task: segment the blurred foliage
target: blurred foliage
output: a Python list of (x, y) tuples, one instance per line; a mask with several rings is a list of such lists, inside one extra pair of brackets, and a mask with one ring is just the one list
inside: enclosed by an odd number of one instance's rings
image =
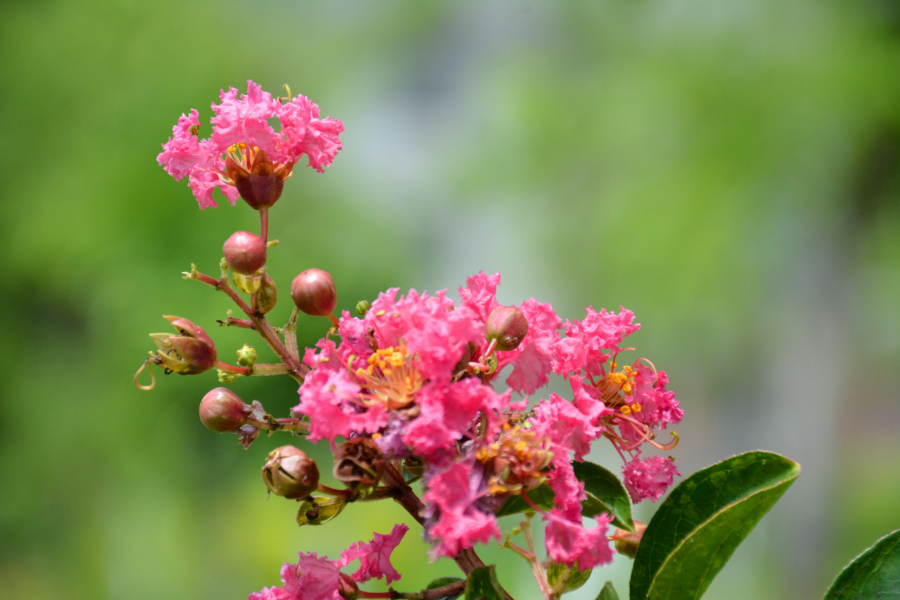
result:
[[(345, 148), (324, 176), (299, 168), (273, 213), (270, 271), (284, 291), (271, 320), (287, 320), (287, 282), (313, 265), (333, 272), (344, 310), (388, 287), (455, 288), (478, 269), (505, 273), (501, 301), (513, 303), (532, 295), (553, 303), (563, 317), (578, 318), (586, 305), (633, 308), (646, 328), (634, 337), (643, 352), (667, 370), (687, 412), (683, 445), (675, 452), (684, 475), (738, 451), (766, 443), (803, 463), (804, 474), (788, 495), (824, 504), (823, 543), (781, 544), (803, 512), (772, 511), (779, 528), (752, 535), (705, 597), (738, 598), (718, 582), (741, 582), (748, 597), (812, 597), (823, 592), (841, 564), (900, 523), (897, 513), (900, 397), (900, 202), (900, 23), (894, 4), (825, 2), (497, 3), (82, 2), (45, 0), (0, 7), (0, 156), (6, 175), (0, 207), (0, 249), (8, 258), (2, 283), (0, 333), (7, 347), (0, 394), (0, 598), (237, 598), (277, 581), (278, 566), (299, 550), (331, 554), (404, 518), (398, 506), (350, 507), (330, 527), (297, 529), (293, 521), (296, 504), (267, 496), (258, 475), (265, 453), (285, 440), (263, 438), (245, 453), (232, 437), (208, 433), (196, 418), (197, 403), (216, 377), (164, 378), (150, 394), (134, 390), (130, 378), (151, 346), (145, 333), (168, 330), (160, 314), (182, 315), (210, 330), (225, 359), (245, 341), (272, 358), (247, 332), (215, 328), (229, 306), (224, 296), (178, 277), (191, 264), (215, 273), (221, 244), (234, 229), (256, 229), (253, 212), (243, 205), (198, 211), (185, 182), (174, 182), (153, 161), (179, 114), (196, 106), (207, 119), (218, 90), (253, 79), (274, 93), (285, 82), (346, 123)], [(829, 326), (838, 321), (839, 358), (789, 375), (801, 384), (828, 379), (837, 404), (786, 392), (771, 374), (785, 351), (816, 358), (817, 344), (789, 344), (793, 323)], [(404, 590), (457, 572), (449, 561), (423, 564), (424, 544), (411, 532), (396, 553)], [(231, 385), (245, 400), (260, 399), (271, 413), (283, 416), (296, 401), (294, 384), (266, 378)], [(517, 598), (534, 596), (527, 569), (495, 548), (482, 553)], [(619, 559), (571, 597), (593, 598), (607, 578), (625, 591), (630, 561)], [(300, 322), (301, 343), (312, 345), (327, 325), (308, 318)], [(823, 407), (835, 415), (822, 431), (804, 426)], [(321, 465), (331, 464), (322, 443), (312, 451)]]

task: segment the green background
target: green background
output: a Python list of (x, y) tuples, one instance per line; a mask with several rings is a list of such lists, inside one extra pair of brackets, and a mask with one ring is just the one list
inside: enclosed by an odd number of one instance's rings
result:
[[(632, 338), (640, 353), (667, 371), (686, 414), (675, 456), (683, 475), (743, 450), (764, 449), (785, 454), (804, 466), (798, 481), (737, 552), (705, 597), (790, 599), (821, 596), (843, 564), (900, 523), (900, 126), (900, 9), (889, 2), (378, 3), (236, 2), (34, 2), (0, 5), (0, 218), (2, 375), (0, 379), (0, 599), (234, 599), (277, 582), (280, 564), (302, 550), (335, 556), (350, 543), (387, 530), (404, 515), (393, 503), (351, 507), (326, 527), (299, 529), (293, 522), (296, 504), (266, 494), (258, 473), (266, 453), (286, 439), (261, 439), (245, 453), (231, 436), (207, 432), (195, 416), (200, 397), (217, 384), (215, 374), (164, 378), (153, 392), (136, 391), (130, 379), (152, 345), (146, 333), (168, 330), (162, 314), (182, 315), (208, 328), (225, 360), (250, 336), (214, 326), (229, 307), (225, 297), (179, 276), (192, 263), (214, 273), (223, 241), (236, 229), (256, 229), (255, 214), (244, 205), (199, 211), (185, 182), (174, 182), (154, 161), (178, 116), (194, 106), (206, 120), (220, 89), (254, 80), (276, 94), (286, 82), (345, 123), (344, 149), (324, 175), (299, 167), (272, 215), (270, 269), (284, 296), (272, 320), (288, 319), (287, 284), (301, 270), (317, 266), (335, 274), (342, 309), (389, 287), (454, 290), (478, 270), (504, 273), (500, 301), (513, 304), (532, 296), (551, 303), (563, 318), (581, 318), (586, 305), (631, 308), (645, 327)], [(418, 589), (434, 577), (457, 574), (451, 562), (428, 563), (415, 526), (395, 554), (402, 590)], [(296, 402), (295, 384), (274, 379), (237, 380), (231, 389), (282, 417)], [(535, 598), (538, 592), (523, 561), (495, 548), (482, 551), (516, 598)], [(570, 598), (593, 599), (607, 578), (626, 596), (630, 560), (619, 557)], [(327, 329), (324, 320), (302, 319), (300, 343), (311, 344)], [(618, 458), (605, 446), (592, 457), (615, 471)], [(327, 446), (309, 450), (329, 472)], [(654, 507), (646, 503), (636, 514), (646, 522)]]

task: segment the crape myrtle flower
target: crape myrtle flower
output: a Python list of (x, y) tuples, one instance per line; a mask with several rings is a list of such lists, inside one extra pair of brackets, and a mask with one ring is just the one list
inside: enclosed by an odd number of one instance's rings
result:
[[(389, 460), (414, 460), (423, 466), (426, 538), (433, 542), (432, 557), (456, 555), (459, 551), (501, 536), (495, 513), (511, 497), (547, 483), (555, 494), (552, 510), (539, 510), (547, 524), (546, 547), (551, 560), (584, 570), (610, 561), (612, 554), (606, 534), (611, 518), (597, 514), (594, 526), (583, 526), (581, 501), (585, 499), (584, 485), (575, 477), (572, 460), (583, 461), (593, 442), (604, 436), (613, 443), (625, 463), (626, 484), (633, 500), (657, 499), (673, 481), (674, 463), (663, 457), (640, 460), (643, 444), (670, 449), (654, 441), (658, 430), (681, 420), (682, 413), (663, 373), (643, 358), (621, 368), (616, 362), (627, 336), (639, 329), (632, 312), (623, 308), (617, 313), (588, 308), (586, 319), (562, 322), (550, 305), (530, 299), (514, 307), (502, 307), (496, 297), (500, 274), (470, 276), (456, 303), (442, 292), (431, 295), (411, 290), (404, 295), (390, 288), (356, 316), (344, 310), (336, 329), (339, 340), (329, 335), (305, 353), (304, 361), (311, 369), (299, 390), (300, 402), (292, 411), (309, 418), (309, 441), (366, 438)], [(528, 407), (530, 396), (547, 384), (553, 372), (568, 379), (572, 399), (554, 393)], [(494, 390), (493, 383), (506, 382), (506, 391)]]
[[(212, 133), (208, 139), (199, 139), (198, 131), (201, 126), (197, 109), (180, 117), (157, 160), (177, 181), (189, 177), (189, 185), (201, 208), (218, 206), (211, 195), (217, 187), (233, 206), (241, 196), (255, 209), (266, 208), (278, 201), (284, 181), (291, 175), (294, 166), (303, 154), (307, 154), (309, 166), (323, 173), (342, 146), (339, 136), (343, 129), (343, 122), (329, 118), (320, 119), (319, 107), (305, 96), (274, 98), (257, 84), (248, 81), (247, 93), (239, 96), (236, 88), (220, 91), (220, 104), (213, 104)], [(274, 118), (280, 122), (280, 131), (276, 131), (269, 121)]]
[(400, 579), (400, 575), (390, 562), (390, 554), (399, 544), (409, 527), (403, 524), (396, 524), (388, 535), (375, 533), (373, 539), (367, 543), (357, 542), (341, 553), (340, 559), (333, 561), (325, 557), (320, 557), (315, 553), (300, 553), (297, 564), (284, 563), (281, 572), (282, 587), (262, 588), (262, 591), (249, 594), (248, 600), (340, 600), (340, 579), (347, 576), (339, 571), (356, 559), (360, 559), (360, 568), (349, 577), (357, 583), (362, 583), (374, 578), (384, 578), (388, 584)]

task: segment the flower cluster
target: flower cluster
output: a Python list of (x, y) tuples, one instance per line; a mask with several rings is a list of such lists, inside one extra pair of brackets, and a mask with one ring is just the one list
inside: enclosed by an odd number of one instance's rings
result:
[[(307, 155), (310, 166), (320, 172), (331, 163), (342, 146), (339, 136), (343, 129), (343, 122), (329, 118), (320, 119), (319, 107), (305, 96), (299, 95), (293, 98), (276, 98), (249, 80), (247, 94), (239, 95), (235, 87), (220, 93), (221, 104), (213, 104), (212, 133), (208, 139), (199, 139), (198, 133), (200, 126), (198, 111), (192, 108), (190, 115), (182, 115), (157, 160), (177, 181), (189, 176), (189, 185), (202, 209), (218, 205), (211, 197), (217, 187), (234, 206), (239, 195), (255, 208), (271, 206), (279, 198), (284, 181), (291, 175), (294, 165), (303, 154)], [(276, 131), (268, 122), (272, 117), (280, 121), (280, 131)]]
[[(617, 363), (624, 339), (639, 328), (631, 311), (610, 312), (588, 308), (586, 319), (562, 322), (550, 305), (531, 299), (514, 308), (524, 319), (493, 317), (506, 309), (495, 299), (500, 276), (481, 273), (468, 279), (457, 305), (441, 291), (433, 296), (412, 291), (399, 298), (397, 288), (381, 294), (361, 318), (344, 311), (336, 329), (340, 343), (327, 336), (303, 357), (311, 370), (299, 390), (300, 402), (293, 411), (308, 418), (310, 441), (370, 438), (388, 460), (411, 460), (424, 466), (426, 532), (437, 555), (451, 556), (478, 543), (501, 538), (495, 513), (511, 496), (520, 495), (546, 483), (556, 496), (551, 510), (539, 509), (547, 523), (546, 547), (551, 560), (584, 570), (609, 561), (612, 555), (606, 533), (611, 518), (598, 514), (595, 528), (582, 526), (583, 484), (576, 479), (571, 461), (583, 460), (593, 441), (606, 436), (624, 458), (624, 481), (634, 501), (659, 498), (678, 473), (671, 459), (658, 456), (641, 459), (642, 444), (668, 449), (654, 441), (658, 430), (681, 420), (682, 413), (663, 373), (643, 358), (623, 367)], [(547, 384), (552, 373), (566, 377), (573, 393), (569, 400), (553, 393), (529, 407), (529, 396)], [(505, 374), (506, 392), (498, 392), (492, 385)]]
[[(288, 432), (330, 442), (334, 457), (332, 474), (345, 489), (324, 486), (316, 462), (294, 445), (281, 446), (268, 454), (261, 476), (268, 492), (299, 503), (298, 525), (322, 525), (337, 517), (349, 502), (394, 499), (422, 526), (433, 557), (452, 557), (468, 577), (483, 566), (473, 546), (502, 538), (497, 515), (527, 512), (520, 526), (529, 547), (525, 549), (505, 539), (502, 544), (527, 560), (546, 600), (560, 597), (568, 579), (549, 578), (550, 570), (584, 571), (612, 560), (611, 539), (619, 552), (633, 556), (643, 530), (632, 530), (629, 518), (590, 511), (594, 526), (584, 526), (585, 468), (603, 470), (599, 465), (581, 464), (599, 438), (609, 439), (624, 462), (619, 506), (660, 498), (679, 473), (670, 457), (641, 455), (647, 445), (665, 451), (677, 445), (677, 434), (668, 445), (655, 441), (659, 431), (681, 420), (683, 413), (668, 386), (666, 374), (644, 358), (624, 363), (625, 339), (640, 328), (629, 309), (610, 312), (589, 307), (583, 320), (562, 321), (550, 305), (531, 298), (517, 306), (501, 306), (496, 297), (501, 274), (470, 276), (455, 302), (445, 292), (400, 294), (396, 287), (335, 317), (337, 290), (331, 274), (312, 267), (295, 276), (289, 288), (294, 310), (287, 324), (276, 328), (266, 319), (279, 297), (267, 264), (269, 213), (302, 154), (321, 173), (341, 148), (342, 121), (319, 118), (319, 108), (304, 96), (275, 98), (250, 81), (246, 94), (222, 90), (208, 139), (199, 139), (199, 112), (182, 115), (157, 160), (177, 181), (186, 177), (201, 208), (216, 206), (211, 194), (217, 187), (233, 205), (239, 197), (260, 214), (260, 234), (237, 230), (224, 242), (220, 278), (199, 272), (194, 264), (184, 276), (227, 294), (247, 318), (228, 316), (218, 324), (256, 331), (281, 362), (258, 364), (258, 352), (246, 344), (236, 352), (237, 364), (228, 364), (204, 330), (185, 318), (166, 317), (176, 332), (150, 335), (158, 349), (150, 353), (134, 378), (141, 390), (154, 388), (153, 364), (172, 374), (197, 375), (215, 368), (223, 385), (242, 377), (285, 375), (299, 383), (299, 401), (288, 418), (274, 418), (256, 399), (248, 404), (224, 386), (210, 391), (200, 403), (199, 418), (210, 431), (236, 434), (245, 449), (264, 432)], [(383, 577), (389, 584), (400, 578), (389, 558), (408, 528), (397, 524), (391, 533), (352, 545), (336, 560), (303, 553), (296, 564), (285, 563), (281, 572), (282, 585), (251, 594), (249, 600), (328, 600), (366, 598), (420, 598), (424, 595), (359, 590), (357, 583)], [(314, 347), (301, 350), (296, 335), (300, 314), (328, 319), (331, 329)], [(530, 524), (536, 513), (543, 517), (548, 564), (538, 560)], [(457, 597), (469, 583), (459, 580), (428, 591), (427, 597)], [(567, 381), (572, 394), (539, 393), (555, 374)], [(361, 567), (350, 576), (340, 570), (358, 558)], [(425, 491), (420, 500), (409, 484), (420, 478)], [(152, 381), (147, 386), (137, 382), (145, 367)], [(630, 529), (607, 535), (612, 522)]]
[[(281, 572), (282, 587), (264, 588), (259, 592), (250, 594), (248, 600), (340, 600), (342, 591), (347, 595), (349, 590), (355, 590), (357, 584), (376, 578), (384, 578), (388, 584), (401, 578), (390, 562), (390, 555), (400, 542), (408, 529), (407, 525), (397, 524), (388, 535), (375, 533), (373, 539), (368, 543), (357, 542), (341, 553), (340, 559), (332, 561), (325, 557), (319, 557), (316, 553), (300, 554), (297, 564), (284, 563)], [(357, 558), (360, 562), (360, 568), (350, 576), (339, 571)]]

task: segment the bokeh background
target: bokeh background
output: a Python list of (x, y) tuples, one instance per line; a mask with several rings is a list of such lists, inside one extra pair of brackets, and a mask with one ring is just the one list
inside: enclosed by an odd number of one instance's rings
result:
[[(252, 336), (215, 327), (229, 307), (226, 297), (179, 276), (191, 263), (215, 273), (222, 242), (236, 229), (256, 229), (255, 214), (244, 205), (199, 211), (184, 181), (176, 184), (154, 161), (179, 114), (195, 106), (206, 120), (220, 89), (254, 80), (275, 93), (286, 82), (345, 123), (344, 149), (324, 176), (299, 167), (273, 213), (270, 270), (283, 291), (273, 321), (288, 319), (287, 284), (301, 270), (316, 266), (334, 273), (343, 309), (388, 287), (454, 290), (476, 271), (503, 272), (500, 301), (514, 304), (534, 295), (568, 318), (582, 318), (585, 305), (633, 308), (644, 328), (633, 338), (641, 353), (666, 370), (686, 413), (674, 455), (684, 475), (746, 449), (780, 451), (803, 464), (802, 476), (736, 553), (705, 596), (710, 599), (819, 598), (843, 564), (900, 523), (900, 9), (889, 2), (392, 2), (35, 1), (0, 5), (0, 194), (2, 374), (0, 378), (0, 599), (236, 599), (277, 581), (280, 564), (302, 549), (331, 555), (405, 517), (392, 502), (352, 507), (326, 527), (300, 529), (293, 522), (296, 504), (266, 495), (258, 473), (266, 453), (287, 440), (262, 438), (246, 453), (232, 436), (211, 434), (196, 418), (199, 398), (217, 383), (215, 375), (163, 378), (152, 393), (135, 390), (130, 379), (152, 345), (146, 333), (168, 330), (162, 314), (184, 315), (211, 331), (225, 359)], [(449, 560), (428, 564), (416, 527), (395, 553), (405, 591), (457, 571)], [(282, 416), (297, 402), (295, 384), (267, 378), (235, 381), (231, 388)], [(538, 597), (525, 563), (495, 547), (482, 552), (517, 599)], [(619, 557), (571, 598), (592, 599), (608, 578), (625, 598), (631, 561)], [(325, 321), (304, 319), (300, 343), (311, 344), (326, 331)], [(328, 448), (302, 443), (329, 471)], [(603, 448), (593, 458), (617, 470), (616, 458)], [(646, 502), (637, 515), (648, 520), (655, 507)]]

